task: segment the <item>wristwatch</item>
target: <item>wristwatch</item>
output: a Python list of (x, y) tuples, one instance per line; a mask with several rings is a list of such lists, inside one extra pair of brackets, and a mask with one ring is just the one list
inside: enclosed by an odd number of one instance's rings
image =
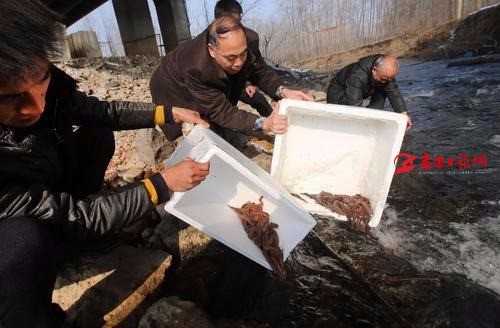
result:
[(265, 120), (265, 118), (261, 117), (262, 118), (258, 118), (255, 122), (254, 127), (254, 131), (261, 131), (263, 129), (263, 125)]
[(279, 86), (276, 92), (276, 96), (280, 98), (284, 98), (283, 96), (283, 92), (285, 88), (282, 84), (281, 86)]

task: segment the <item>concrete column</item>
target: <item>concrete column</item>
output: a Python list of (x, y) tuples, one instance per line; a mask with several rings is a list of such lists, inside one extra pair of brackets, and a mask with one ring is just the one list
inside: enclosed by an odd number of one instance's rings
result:
[(159, 53), (156, 38), (147, 0), (113, 0), (113, 4), (126, 56), (140, 55), (155, 56), (159, 56)]
[(464, 0), (457, 0), (457, 20), (459, 20), (463, 18), (464, 10)]
[(84, 57), (89, 58), (93, 58), (102, 57), (102, 53), (99, 44), (97, 36), (95, 31), (80, 31), (66, 36), (65, 41), (65, 56), (67, 55), (66, 48), (69, 53), (70, 58), (80, 58)]
[(185, 0), (154, 0), (158, 16), (159, 23), (163, 41), (166, 47), (166, 52), (173, 50), (178, 44), (191, 39), (190, 27)]

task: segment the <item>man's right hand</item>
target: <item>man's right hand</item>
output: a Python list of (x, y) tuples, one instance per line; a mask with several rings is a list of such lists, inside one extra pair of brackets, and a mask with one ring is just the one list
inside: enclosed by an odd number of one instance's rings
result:
[(172, 109), (173, 118), (176, 123), (186, 123), (199, 124), (204, 127), (207, 128), (209, 127), (209, 123), (202, 119), (199, 113), (199, 112), (187, 109), (180, 107), (175, 107), (175, 105)]
[(190, 190), (204, 181), (209, 172), (210, 162), (202, 163), (196, 162), (189, 158), (188, 158), (183, 161), (171, 167), (164, 169), (161, 173), (162, 176), (170, 190), (177, 192), (182, 192)]
[(271, 115), (264, 120), (262, 127), (263, 131), (268, 134), (283, 134), (287, 132), (288, 126), (288, 120), (287, 116), (278, 114), (279, 106), (276, 106), (273, 111)]
[(301, 90), (294, 90), (286, 88), (282, 88), (281, 91), (280, 96), (283, 98), (298, 100), (311, 101), (315, 100), (314, 99), (311, 92), (305, 92)]

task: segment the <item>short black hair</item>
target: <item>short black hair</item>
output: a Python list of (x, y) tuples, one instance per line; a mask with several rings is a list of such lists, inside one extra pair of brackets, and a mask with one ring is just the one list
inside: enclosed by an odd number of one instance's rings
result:
[(60, 17), (37, 0), (0, 0), (0, 12), (2, 16), (0, 26), (0, 84), (9, 84), (21, 81), (33, 74), (39, 69), (40, 61), (46, 61), (51, 59), (61, 53), (61, 42), (64, 30), (64, 27), (58, 21)]
[(214, 16), (216, 19), (226, 15), (235, 14), (239, 14), (240, 16), (243, 12), (242, 7), (238, 1), (234, 0), (219, 0), (216, 4), (214, 11)]
[(223, 16), (216, 19), (209, 25), (208, 30), (208, 44), (213, 46), (217, 46), (219, 39), (224, 38), (226, 34), (230, 32), (239, 30), (244, 31), (244, 28), (240, 21), (231, 16)]

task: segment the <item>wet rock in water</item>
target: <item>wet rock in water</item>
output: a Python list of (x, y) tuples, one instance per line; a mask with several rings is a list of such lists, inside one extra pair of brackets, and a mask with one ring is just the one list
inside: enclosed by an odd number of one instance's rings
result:
[[(368, 284), (363, 276), (359, 275), (350, 265), (328, 247), (315, 233), (311, 233), (297, 247), (291, 254), (287, 262), (287, 266), (293, 287), (289, 297), (290, 309), (282, 319), (284, 324), (277, 327), (340, 327), (407, 328), (412, 327), (385, 299), (381, 298), (375, 286)], [(351, 230), (350, 234), (360, 238), (360, 234), (354, 234)]]
[[(499, 296), (458, 275), (449, 275), (432, 272), (419, 272), (408, 262), (388, 252), (375, 239), (353, 232), (345, 222), (340, 222), (326, 218), (318, 218), (318, 234), (312, 232), (294, 249), (286, 263), (287, 280), (272, 279), (270, 272), (252, 261), (215, 241), (201, 255), (190, 259), (169, 281), (173, 293), (194, 301), (209, 313), (212, 318), (243, 320), (247, 323), (255, 321), (274, 328), (321, 327), (427, 328), (458, 327), (476, 327), (471, 323), (475, 318), (474, 313), (482, 313), (477, 321), (485, 327), (493, 328), (498, 316), (495, 311), (500, 303)], [(261, 325), (242, 325), (254, 328)]]
[(352, 227), (356, 230), (362, 232), (367, 233), (369, 229), (368, 224), (373, 213), (370, 202), (367, 198), (358, 194), (354, 196), (340, 195), (334, 195), (330, 193), (322, 191), (319, 195), (308, 195), (321, 205), (336, 213), (347, 217), (351, 223)]
[[(321, 249), (323, 244), (330, 249), (335, 263), (341, 264), (348, 274), (332, 274), (327, 280), (329, 285), (339, 284), (339, 277), (354, 276), (356, 284), (361, 283), (358, 287), (344, 286), (343, 290), (354, 295), (360, 294), (359, 290), (364, 284), (377, 294), (360, 300), (362, 304), (384, 303), (377, 311), (389, 317), (395, 312), (403, 321), (414, 325), (401, 325), (405, 327), (431, 328), (452, 327), (499, 327), (500, 319), (500, 295), (481, 286), (461, 275), (419, 270), (406, 259), (395, 255), (390, 249), (382, 247), (379, 240), (355, 233), (343, 222), (332, 220), (326, 217), (316, 217), (318, 224), (315, 228), (319, 240), (311, 240), (313, 248), (306, 253), (300, 248), (300, 253), (294, 252), (287, 263), (295, 263), (294, 258), (302, 265), (306, 264), (311, 269), (319, 272), (328, 271), (324, 266), (327, 262), (318, 260), (322, 254)], [(337, 311), (339, 304), (331, 306), (332, 312)], [(305, 260), (305, 255), (309, 255), (309, 261)], [(357, 302), (357, 295), (352, 299)], [(311, 299), (311, 304), (318, 304)], [(313, 255), (319, 258), (314, 260)], [(303, 245), (310, 247), (308, 243)]]
[(262, 323), (254, 321), (231, 320), (226, 319), (223, 319), (216, 322), (216, 327), (219, 328), (273, 328), (270, 324), (266, 323)]
[(194, 328), (213, 328), (214, 326), (210, 321), (205, 313), (201, 310), (193, 303), (188, 301), (184, 301), (176, 297), (170, 297), (168, 298), (163, 298), (150, 307), (139, 323), (138, 328), (152, 328), (171, 327)]
[(270, 217), (268, 213), (263, 210), (263, 197), (261, 196), (258, 204), (250, 202), (245, 203), (241, 208), (237, 208), (231, 207), (238, 215), (248, 236), (262, 251), (265, 257), (273, 269), (277, 276), (283, 279), (286, 277), (286, 272), (284, 266), (283, 253), (279, 245), (279, 238), (275, 229), (279, 226), (274, 223), (270, 222)]
[(203, 307), (213, 318), (250, 321), (255, 321), (269, 324), (273, 327), (279, 327), (285, 315), (289, 310), (289, 303), (291, 288), (289, 280), (276, 279), (272, 272), (244, 256), (214, 240), (203, 252), (200, 256), (191, 258), (182, 265), (169, 282), (170, 292), (175, 295), (181, 295)]

